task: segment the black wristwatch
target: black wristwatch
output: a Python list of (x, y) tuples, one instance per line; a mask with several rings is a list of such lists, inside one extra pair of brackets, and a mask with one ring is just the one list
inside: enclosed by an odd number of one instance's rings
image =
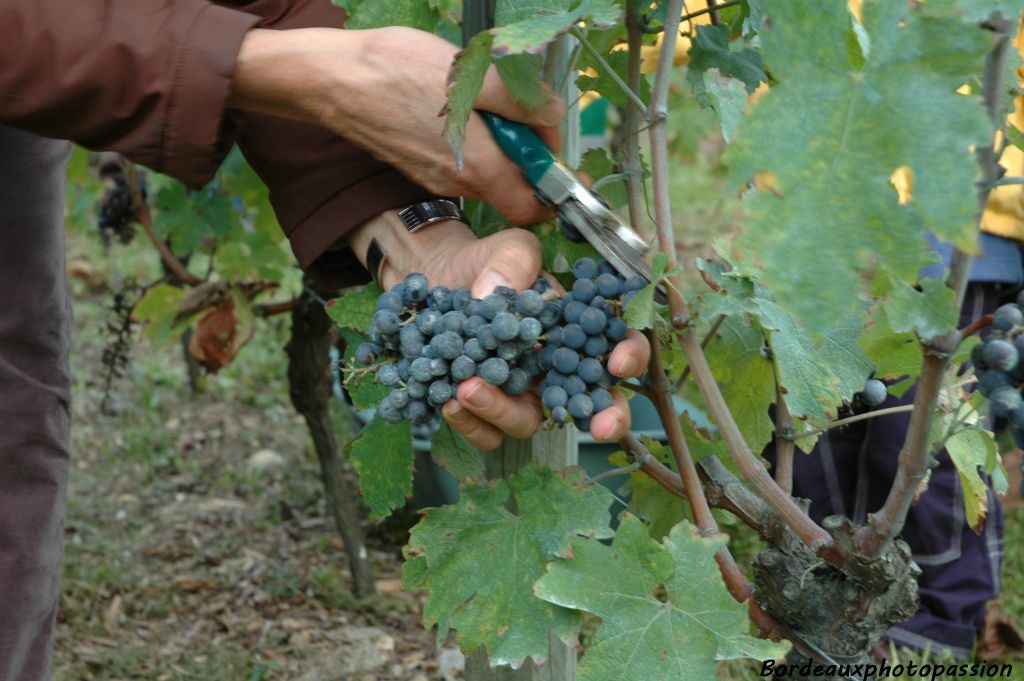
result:
[[(449, 199), (434, 199), (412, 204), (400, 210), (398, 215), (409, 233), (414, 233), (435, 222), (454, 220), (469, 224), (468, 220), (456, 202)], [(366, 266), (373, 280), (379, 284), (379, 273), (387, 256), (375, 238), (370, 241), (365, 257)]]

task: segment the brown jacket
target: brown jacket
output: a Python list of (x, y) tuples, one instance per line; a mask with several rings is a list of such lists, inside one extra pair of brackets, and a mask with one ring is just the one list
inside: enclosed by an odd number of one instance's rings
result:
[(163, 0), (0, 0), (0, 122), (50, 137), (70, 139), (90, 148), (117, 150), (134, 160), (197, 187), (209, 180), (235, 141), (269, 187), (273, 205), (301, 267), (332, 271), (334, 284), (352, 283), (366, 276), (348, 251), (320, 256), (340, 235), (378, 213), (429, 196), (428, 192), (354, 145), (320, 128), (260, 115), (225, 110), (233, 67), (244, 34), (253, 27), (286, 28), (342, 26), (345, 14), (326, 0)]

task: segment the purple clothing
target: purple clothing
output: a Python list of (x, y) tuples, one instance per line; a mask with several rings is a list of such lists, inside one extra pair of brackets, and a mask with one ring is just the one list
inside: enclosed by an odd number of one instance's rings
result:
[[(928, 487), (910, 511), (902, 534), (922, 571), (919, 581), (920, 605), (915, 617), (890, 629), (885, 636), (898, 645), (938, 653), (946, 649), (958, 658), (969, 657), (984, 621), (986, 602), (999, 594), (1003, 548), (1003, 515), (997, 496), (989, 489), (989, 518), (979, 535), (966, 524), (959, 474), (944, 450), (932, 472)], [(798, 451), (794, 455), (793, 495), (811, 500), (810, 514), (816, 521), (838, 513), (860, 523), (883, 505), (895, 474), (910, 415), (902, 413), (859, 422), (828, 432), (809, 456)], [(970, 285), (962, 312), (961, 325), (992, 311), (1014, 287), (997, 284), (979, 283)], [(911, 389), (901, 398), (889, 397), (883, 407), (912, 403), (916, 389)], [(770, 447), (765, 455), (774, 463), (774, 450)]]

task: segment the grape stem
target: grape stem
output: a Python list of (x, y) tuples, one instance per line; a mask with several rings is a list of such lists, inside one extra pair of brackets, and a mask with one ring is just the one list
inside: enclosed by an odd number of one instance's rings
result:
[[(960, 332), (954, 331), (941, 337), (922, 342), (924, 358), (906, 437), (900, 452), (897, 472), (885, 502), (879, 511), (869, 516), (868, 523), (861, 531), (856, 543), (861, 552), (868, 557), (877, 557), (901, 531), (920, 484), (929, 470), (931, 459), (929, 437), (945, 372), (955, 351), (962, 339)], [(987, 205), (991, 188), (999, 178), (1000, 168), (995, 150), (995, 135), (1002, 127), (1005, 116), (1003, 104), (1003, 82), (1006, 60), (1010, 49), (1013, 24), (996, 13), (984, 25), (998, 35), (985, 61), (982, 95), (993, 130), (991, 143), (978, 145), (975, 150), (975, 156), (983, 177), (978, 184), (979, 223)], [(967, 286), (972, 257), (956, 248), (951, 261), (947, 286), (953, 290), (957, 310), (962, 306)]]
[(912, 412), (914, 407), (911, 403), (911, 405), (902, 405), (870, 411), (830, 422), (825, 428), (808, 430), (797, 433), (790, 433), (788, 436), (784, 434), (777, 434), (777, 436), (792, 443), (799, 439), (820, 435), (829, 430), (854, 423), (892, 414)]
[[(812, 520), (775, 482), (762, 464), (751, 452), (717, 384), (691, 325), (685, 301), (679, 293), (680, 285), (677, 273), (669, 278), (673, 285), (667, 288), (671, 322), (691, 372), (703, 396), (709, 411), (743, 477), (751, 487), (807, 545), (826, 561), (841, 567), (844, 561), (829, 534)], [(678, 268), (671, 208), (667, 129), (667, 101), (683, 0), (668, 0), (666, 26), (652, 92), (651, 105), (653, 120), (649, 128), (652, 184), (659, 249), (669, 256), (668, 271)]]
[[(701, 349), (706, 349), (708, 345), (717, 332), (721, 325), (725, 319), (725, 315), (719, 315), (701, 341)], [(680, 389), (690, 374), (690, 369), (687, 365), (681, 373), (675, 384), (676, 391)]]
[(613, 477), (628, 475), (638, 470), (642, 467), (644, 462), (638, 458), (628, 465), (608, 470), (587, 479), (587, 484), (592, 485)]
[(986, 314), (959, 330), (960, 339), (965, 339), (985, 328), (991, 325), (993, 321), (993, 314)]

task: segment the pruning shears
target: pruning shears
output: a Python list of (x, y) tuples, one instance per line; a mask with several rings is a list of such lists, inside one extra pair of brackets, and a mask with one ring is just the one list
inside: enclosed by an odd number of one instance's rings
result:
[(508, 120), (492, 113), (480, 112), (495, 139), (506, 155), (517, 164), (542, 201), (555, 208), (560, 218), (577, 231), (624, 277), (639, 276), (650, 284), (652, 277), (651, 265), (643, 258), (648, 249), (647, 243), (586, 187), (569, 167), (559, 160), (529, 126)]

